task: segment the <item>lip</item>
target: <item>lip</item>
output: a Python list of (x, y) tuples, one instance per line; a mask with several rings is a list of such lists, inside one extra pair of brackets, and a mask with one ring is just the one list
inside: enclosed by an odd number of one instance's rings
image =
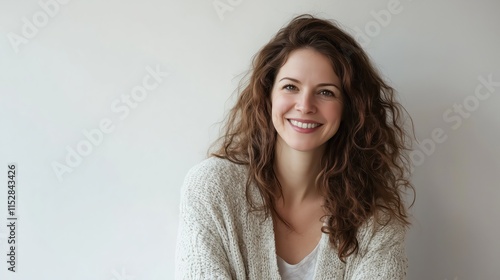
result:
[(287, 119), (287, 121), (291, 127), (293, 129), (297, 132), (306, 134), (315, 132), (317, 130), (323, 125), (321, 124), (314, 128), (304, 128), (298, 127), (292, 124), (291, 121), (292, 120), (301, 121), (299, 122), (308, 123), (316, 123), (316, 122), (304, 120), (296, 119)]

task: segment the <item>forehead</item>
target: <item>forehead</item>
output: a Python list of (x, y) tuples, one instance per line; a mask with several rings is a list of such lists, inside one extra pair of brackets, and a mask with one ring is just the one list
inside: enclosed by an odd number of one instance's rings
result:
[(299, 80), (316, 81), (320, 83), (325, 82), (338, 82), (339, 78), (334, 71), (331, 60), (326, 56), (313, 49), (307, 48), (302, 48), (291, 52), (283, 66), (279, 70), (276, 78), (280, 79), (284, 77), (291, 77)]

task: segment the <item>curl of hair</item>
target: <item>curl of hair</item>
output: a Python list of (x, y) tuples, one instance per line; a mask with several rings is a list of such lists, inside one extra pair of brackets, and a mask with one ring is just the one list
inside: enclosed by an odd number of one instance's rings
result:
[[(315, 181), (325, 199), (324, 209), (330, 218), (321, 231), (328, 234), (330, 242), (337, 249), (339, 258), (344, 262), (349, 255), (357, 252), (359, 248), (356, 236), (360, 226), (373, 216), (374, 220), (380, 223), (382, 213), (390, 219), (394, 218), (408, 227), (410, 223), (403, 196), (407, 188), (416, 192), (408, 178), (411, 163), (407, 154), (411, 146), (411, 139), (405, 125), (406, 110), (396, 101), (395, 92), (382, 78), (358, 43), (349, 35), (340, 29), (336, 23), (305, 14), (296, 17), (276, 34), (253, 58), (251, 76), (242, 88), (235, 105), (228, 113), (222, 135), (209, 149), (217, 148), (209, 155), (227, 159), (235, 163), (248, 166), (248, 179), (246, 183), (246, 197), (253, 211), (264, 211), (267, 218), (272, 213), (288, 226), (290, 225), (277, 212), (273, 203), (282, 195), (282, 188), (273, 170), (274, 152), (277, 135), (271, 119), (271, 92), (277, 73), (292, 51), (303, 48), (312, 48), (330, 59), (334, 71), (341, 80), (344, 106), (341, 124), (336, 134), (327, 141), (325, 152), (321, 159), (322, 168)], [(259, 206), (250, 198), (249, 189), (252, 181), (258, 188), (264, 204)]]

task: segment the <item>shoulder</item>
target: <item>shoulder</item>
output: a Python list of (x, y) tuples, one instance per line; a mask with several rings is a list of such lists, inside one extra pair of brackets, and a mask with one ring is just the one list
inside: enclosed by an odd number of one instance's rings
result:
[(375, 248), (380, 247), (391, 248), (389, 247), (398, 246), (404, 244), (407, 227), (395, 217), (391, 217), (386, 214), (379, 212), (380, 213), (376, 221), (374, 216), (370, 217), (359, 229), (358, 233), (359, 249), (362, 254)]
[(408, 267), (408, 260), (405, 250), (405, 238), (406, 226), (395, 217), (389, 218), (389, 215), (380, 215), (376, 222), (373, 216), (369, 219), (359, 228), (358, 235), (359, 249), (357, 253), (350, 256), (346, 270), (347, 279), (406, 279), (406, 274)]
[(187, 176), (206, 176), (213, 175), (214, 177), (218, 177), (226, 175), (236, 175), (241, 173), (243, 166), (239, 165), (228, 160), (216, 157), (210, 157), (206, 159), (195, 165), (188, 171)]
[(205, 185), (210, 184), (229, 184), (237, 182), (246, 177), (245, 167), (232, 162), (228, 160), (215, 157), (210, 157), (197, 164), (190, 169), (185, 177), (185, 181), (198, 186), (201, 188)]
[(239, 165), (228, 160), (215, 157), (210, 157), (193, 166), (186, 174), (183, 185), (181, 189), (181, 195), (186, 196), (203, 197), (209, 199), (220, 199), (226, 197), (230, 194), (234, 195), (237, 190), (241, 189), (241, 184), (245, 184), (246, 178), (246, 170), (245, 166)]

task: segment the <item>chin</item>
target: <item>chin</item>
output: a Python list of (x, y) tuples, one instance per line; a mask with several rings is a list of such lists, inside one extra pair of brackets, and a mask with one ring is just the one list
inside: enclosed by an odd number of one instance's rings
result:
[(318, 145), (314, 145), (303, 143), (291, 143), (287, 145), (291, 148), (291, 149), (302, 152), (311, 152), (321, 147)]

